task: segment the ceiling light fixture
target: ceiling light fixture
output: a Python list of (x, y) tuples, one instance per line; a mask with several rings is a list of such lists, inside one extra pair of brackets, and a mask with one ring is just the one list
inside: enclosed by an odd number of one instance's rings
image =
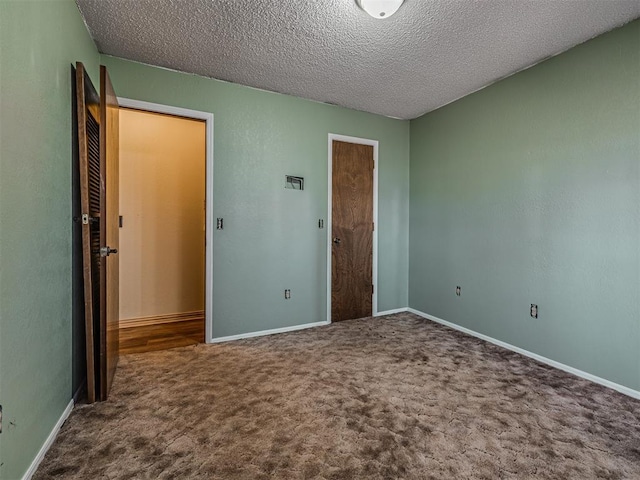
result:
[(392, 16), (400, 7), (403, 4), (404, 0), (356, 0), (361, 9), (376, 19), (383, 19)]

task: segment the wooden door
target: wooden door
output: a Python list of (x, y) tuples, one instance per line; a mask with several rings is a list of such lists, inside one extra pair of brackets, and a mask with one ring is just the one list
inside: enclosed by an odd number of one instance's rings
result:
[(76, 70), (77, 127), (81, 214), (82, 232), (82, 264), (83, 262), (85, 334), (87, 373), (87, 396), (90, 404), (96, 400), (98, 390), (96, 364), (96, 356), (100, 316), (100, 277), (99, 273), (100, 251), (101, 182), (100, 177), (100, 99), (81, 62), (77, 62)]
[(90, 404), (97, 399), (106, 400), (118, 360), (118, 259), (117, 255), (118, 237), (118, 111), (117, 100), (105, 68), (101, 66), (101, 96), (98, 95), (82, 64), (78, 62), (76, 66), (76, 82), (81, 210), (83, 258), (85, 324), (87, 367), (87, 394)]
[(332, 245), (331, 317), (333, 322), (371, 316), (373, 288), (372, 273), (373, 247), (373, 175), (374, 163), (372, 146), (337, 141), (333, 141), (332, 150)]
[(112, 384), (119, 357), (119, 257), (117, 253), (119, 246), (119, 108), (117, 97), (105, 66), (100, 66), (100, 116), (100, 156), (102, 172), (102, 178), (104, 182), (101, 206), (100, 230), (101, 234), (101, 257), (105, 260), (101, 264), (101, 312), (100, 335), (100, 398), (105, 401)]

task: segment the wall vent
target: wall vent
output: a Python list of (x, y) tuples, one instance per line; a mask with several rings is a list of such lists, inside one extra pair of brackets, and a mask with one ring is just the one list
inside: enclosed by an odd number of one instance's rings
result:
[(286, 179), (285, 188), (288, 189), (300, 190), (304, 190), (304, 178), (302, 177), (294, 176), (290, 175), (286, 175)]

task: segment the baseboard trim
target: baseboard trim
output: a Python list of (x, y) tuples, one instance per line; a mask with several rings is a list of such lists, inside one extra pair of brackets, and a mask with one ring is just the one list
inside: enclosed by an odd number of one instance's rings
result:
[(205, 316), (205, 311), (194, 311), (192, 312), (177, 313), (153, 316), (125, 319), (121, 319), (119, 322), (119, 328), (122, 329), (148, 326), (162, 324), (196, 320), (204, 320)]
[(210, 343), (220, 343), (255, 337), (270, 335), (306, 329), (321, 326), (327, 325), (331, 322), (325, 321), (305, 324), (279, 328), (241, 334), (215, 338), (211, 339)]
[(523, 355), (553, 367), (601, 385), (610, 388), (633, 398), (640, 399), (640, 391), (635, 390), (589, 373), (526, 350), (458, 325), (412, 308), (408, 308), (407, 311), (448, 327), (462, 332), (480, 339), (499, 346)]
[(23, 476), (21, 480), (30, 480), (37, 470), (40, 464), (53, 443), (61, 428), (64, 423), (69, 416), (74, 406), (73, 400), (71, 400), (54, 426), (52, 430), (36, 456), (32, 462), (29, 468)]
[(373, 315), (375, 317), (390, 315), (399, 313), (403, 313), (408, 311), (408, 307), (401, 307), (403, 308), (399, 308), (383, 311), (378, 312)]

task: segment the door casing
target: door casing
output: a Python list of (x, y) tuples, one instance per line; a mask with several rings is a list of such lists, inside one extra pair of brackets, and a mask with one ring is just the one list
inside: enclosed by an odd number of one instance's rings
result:
[(205, 343), (212, 343), (213, 325), (213, 233), (214, 229), (213, 206), (214, 152), (214, 117), (213, 113), (206, 112), (159, 104), (119, 97), (118, 100), (121, 107), (200, 120), (204, 120), (206, 124), (205, 140), (206, 144), (205, 179), (205, 198), (206, 202), (205, 221), (205, 239), (206, 243), (205, 250)]
[(372, 298), (372, 315), (376, 316), (378, 312), (378, 235), (379, 228), (378, 221), (378, 148), (379, 142), (375, 140), (329, 133), (328, 138), (328, 161), (327, 165), (328, 173), (328, 201), (327, 220), (325, 223), (327, 234), (327, 323), (331, 323), (331, 302), (332, 280), (332, 207), (333, 195), (332, 188), (333, 170), (332, 166), (333, 162), (333, 140), (364, 145), (368, 145), (373, 147), (373, 159), (374, 163), (373, 180), (373, 216), (374, 226), (372, 242), (372, 251), (373, 255), (372, 264), (372, 282), (374, 286), (374, 290)]

